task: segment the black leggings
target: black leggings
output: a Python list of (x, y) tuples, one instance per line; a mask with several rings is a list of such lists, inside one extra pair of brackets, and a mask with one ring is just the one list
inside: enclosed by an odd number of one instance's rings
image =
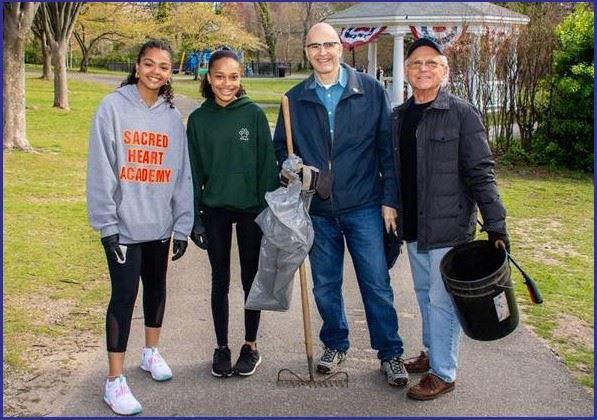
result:
[(143, 306), (145, 326), (159, 328), (162, 324), (166, 299), (166, 278), (170, 239), (166, 239), (136, 244), (127, 245), (126, 256), (126, 262), (122, 264), (111, 261), (108, 257), (108, 264), (111, 281), (112, 291), (106, 317), (106, 335), (108, 352), (126, 352), (134, 306), (138, 291), (140, 277), (143, 284)]
[[(229, 302), (228, 298), (230, 282), (230, 258), (232, 234), (232, 225), (236, 222), (236, 231), (241, 271), (241, 280), (244, 293), (244, 300), (246, 301), (258, 268), (260, 245), (262, 235), (259, 227), (254, 220), (258, 213), (247, 213), (235, 212), (220, 208), (205, 208), (204, 219), (208, 243), (208, 254), (212, 271), (211, 305), (217, 342), (218, 347), (228, 345)], [(244, 309), (245, 341), (255, 342), (260, 319), (260, 311), (248, 310)]]

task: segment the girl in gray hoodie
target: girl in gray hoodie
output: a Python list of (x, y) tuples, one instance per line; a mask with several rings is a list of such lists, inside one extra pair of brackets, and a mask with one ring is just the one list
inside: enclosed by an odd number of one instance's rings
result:
[(143, 409), (129, 389), (122, 371), (133, 311), (140, 279), (143, 283), (143, 305), (145, 324), (145, 347), (142, 353), (140, 367), (149, 372), (154, 380), (163, 381), (172, 378), (172, 371), (157, 350), (166, 301), (166, 278), (170, 240), (173, 235), (173, 261), (181, 257), (186, 251), (188, 237), (193, 227), (193, 191), (185, 129), (180, 114), (172, 102), (172, 51), (168, 45), (160, 41), (147, 41), (139, 52), (135, 68), (118, 89), (105, 97), (99, 106), (93, 121), (89, 146), (87, 184), (87, 204), (89, 220), (92, 227), (101, 232), (101, 240), (107, 257), (112, 289), (106, 317), (106, 331), (109, 371), (104, 390), (104, 400), (115, 413), (123, 415), (139, 414)]

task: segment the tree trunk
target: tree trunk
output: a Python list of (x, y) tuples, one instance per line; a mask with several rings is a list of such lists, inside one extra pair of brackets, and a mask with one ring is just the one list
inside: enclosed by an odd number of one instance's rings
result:
[[(311, 25), (312, 14), (313, 8), (313, 2), (303, 2), (302, 5), (304, 6), (303, 29), (301, 40), (302, 42), (302, 46), (304, 47), (306, 44), (307, 35)], [(309, 62), (304, 49), (302, 47), (301, 62), (301, 68), (303, 69), (307, 68)], [(353, 66), (354, 68), (354, 61)]]
[(90, 50), (86, 48), (85, 49), (81, 49), (82, 54), (82, 58), (80, 64), (80, 72), (85, 73), (89, 72), (88, 71), (89, 62), (90, 54)]
[(69, 43), (77, 17), (83, 3), (71, 2), (43, 2), (40, 9), (43, 25), (52, 53), (52, 62), (54, 66), (54, 102), (53, 106), (63, 109), (69, 109), (67, 77), (66, 68), (66, 55)]
[(4, 120), (3, 135), (3, 149), (9, 149), (16, 148), (29, 151), (32, 149), (26, 137), (25, 93), (25, 76), (24, 55), (25, 43), (17, 37), (10, 37), (14, 39), (8, 40), (5, 33), (3, 45), (3, 67), (4, 71), (3, 84), (3, 116)]
[(3, 32), (3, 149), (8, 150), (15, 148), (27, 151), (33, 150), (26, 136), (25, 89), (25, 75), (24, 56), (27, 37), (37, 8), (40, 3), (14, 3), (8, 4), (4, 3)]
[(265, 41), (267, 46), (268, 53), (272, 66), (272, 70), (274, 73), (274, 77), (276, 76), (275, 72), (276, 56), (276, 47), (277, 39), (271, 18), (270, 9), (269, 4), (265, 2), (255, 2), (254, 5), (256, 9), (262, 28), (264, 32)]
[(52, 62), (51, 49), (46, 36), (45, 33), (42, 33), (42, 38), (41, 42), (42, 46), (43, 62), (43, 67), (41, 79), (46, 80), (51, 80), (53, 75), (52, 70)]
[(55, 71), (54, 80), (54, 102), (53, 106), (66, 110), (70, 109), (69, 105), (66, 62), (66, 43), (54, 49), (52, 56)]

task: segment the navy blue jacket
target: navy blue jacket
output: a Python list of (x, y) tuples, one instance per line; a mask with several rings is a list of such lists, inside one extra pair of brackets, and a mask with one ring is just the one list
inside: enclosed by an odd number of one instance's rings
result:
[[(310, 213), (318, 215), (331, 215), (381, 204), (398, 209), (397, 186), (394, 168), (391, 128), (391, 109), (388, 97), (382, 86), (372, 77), (342, 64), (347, 72), (347, 84), (336, 109), (334, 121), (334, 139), (330, 135), (328, 115), (325, 107), (319, 99), (314, 89), (309, 89), (314, 80), (313, 74), (308, 78), (287, 92), (290, 110), (294, 153), (302, 159), (304, 164), (329, 171), (332, 177), (332, 191), (329, 199), (322, 200), (316, 194), (311, 202)], [(287, 158), (286, 139), (282, 114), (280, 111), (274, 135), (274, 146), (279, 164)]]

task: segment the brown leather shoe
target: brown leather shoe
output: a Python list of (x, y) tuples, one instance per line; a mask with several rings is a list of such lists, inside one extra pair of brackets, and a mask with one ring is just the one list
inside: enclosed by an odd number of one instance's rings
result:
[(404, 365), (408, 373), (425, 373), (429, 370), (430, 364), (428, 355), (425, 351), (421, 351), (420, 355), (416, 357), (409, 358), (404, 361)]
[(431, 374), (425, 374), (418, 384), (410, 388), (407, 393), (407, 396), (413, 399), (420, 400), (429, 400), (437, 398), (441, 395), (454, 390), (455, 386), (455, 382), (449, 383), (444, 381), (435, 375)]

